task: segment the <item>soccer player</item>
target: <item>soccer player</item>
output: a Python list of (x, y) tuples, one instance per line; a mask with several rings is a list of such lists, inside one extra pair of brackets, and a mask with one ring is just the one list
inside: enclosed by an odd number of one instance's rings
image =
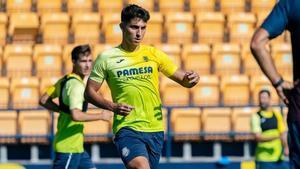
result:
[[(291, 169), (300, 169), (300, 85), (299, 80), (300, 76), (300, 72), (298, 67), (300, 67), (300, 48), (298, 47), (300, 43), (300, 0), (280, 0), (275, 6), (260, 28), (256, 31), (252, 38), (251, 47), (252, 52), (261, 68), (265, 74), (270, 80), (277, 92), (281, 99), (285, 102), (288, 107), (288, 117), (287, 119), (289, 131), (289, 142), (290, 154), (289, 156)], [(282, 33), (286, 29), (290, 31), (291, 37), (292, 46), (293, 62), (293, 73), (294, 83), (289, 82), (283, 79), (276, 69), (272, 60), (271, 53), (267, 50), (266, 46), (270, 40), (276, 37)]]
[[(114, 112), (113, 132), (115, 133), (115, 137), (114, 141), (118, 151), (126, 167), (130, 169), (156, 169), (158, 165), (160, 156), (162, 150), (164, 139), (162, 117), (162, 106), (159, 93), (159, 81), (158, 77), (160, 72), (185, 87), (190, 88), (197, 84), (199, 80), (198, 74), (192, 71), (183, 71), (176, 66), (166, 54), (153, 47), (140, 44), (146, 31), (147, 23), (150, 17), (148, 11), (136, 5), (128, 5), (122, 10), (120, 27), (122, 31), (122, 41), (120, 45), (102, 53), (97, 58), (86, 86), (85, 94), (86, 100), (98, 107), (109, 110)], [(104, 80), (106, 80), (111, 90), (113, 102), (107, 100), (97, 93)]]
[[(83, 131), (84, 126), (83, 122), (87, 121), (108, 120), (112, 117), (112, 113), (106, 111), (96, 114), (91, 114), (85, 113), (87, 110), (87, 103), (84, 99), (85, 84), (83, 80), (90, 73), (92, 65), (92, 54), (89, 45), (81, 45), (74, 48), (71, 53), (72, 57), (73, 67), (72, 73), (69, 74), (60, 79), (55, 85), (51, 86), (41, 98), (39, 103), (50, 111), (59, 112), (59, 115), (57, 127), (57, 132), (54, 140), (55, 158), (53, 166), (54, 169), (60, 169), (64, 168), (73, 169), (96, 169), (89, 156), (83, 147), (84, 138)], [(58, 97), (59, 99), (59, 106), (52, 100)]]
[(259, 100), (260, 110), (256, 113), (252, 115), (251, 121), (251, 125), (252, 131), (255, 135), (256, 141), (258, 142), (257, 144), (255, 156), (256, 164), (256, 169), (286, 169), (288, 168), (287, 164), (283, 161), (284, 159), (284, 154), (288, 155), (289, 152), (288, 149), (286, 137), (286, 127), (283, 121), (283, 118), (280, 112), (275, 111), (270, 107), (271, 95), (268, 90), (261, 90), (259, 94)]

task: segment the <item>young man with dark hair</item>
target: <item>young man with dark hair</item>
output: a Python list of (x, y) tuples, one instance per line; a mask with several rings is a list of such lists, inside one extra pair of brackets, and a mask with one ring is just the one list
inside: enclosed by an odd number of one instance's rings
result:
[[(147, 22), (150, 18), (148, 11), (136, 5), (128, 5), (122, 10), (120, 27), (122, 31), (122, 41), (120, 45), (112, 49), (105, 51), (98, 56), (93, 68), (86, 87), (85, 96), (88, 101), (98, 107), (109, 110), (114, 112), (114, 118), (113, 131), (115, 135), (114, 141), (118, 151), (126, 167), (130, 169), (157, 169), (164, 141), (162, 114), (162, 106), (159, 91), (159, 72), (162, 72), (164, 75), (185, 87), (190, 88), (197, 84), (199, 80), (198, 74), (192, 71), (185, 71), (177, 67), (166, 54), (153, 47), (145, 45), (141, 45), (147, 26)], [(104, 80), (106, 80), (111, 90), (112, 94), (113, 102), (107, 100), (97, 93)]]
[(256, 164), (256, 169), (286, 169), (288, 168), (287, 164), (283, 161), (284, 159), (284, 154), (288, 155), (288, 149), (286, 137), (286, 127), (283, 121), (283, 118), (280, 112), (274, 111), (270, 105), (271, 99), (271, 93), (267, 90), (261, 90), (259, 93), (259, 101), (260, 109), (257, 113), (252, 115), (251, 122), (251, 127), (252, 131), (255, 135), (256, 141), (258, 142), (257, 144), (255, 156)]
[[(73, 48), (71, 55), (72, 55), (73, 69), (72, 73), (66, 75), (58, 81), (55, 85), (51, 86), (41, 98), (39, 104), (51, 111), (55, 112), (59, 112), (59, 116), (57, 126), (57, 130), (54, 141), (55, 157), (53, 168), (58, 169), (66, 168), (71, 169), (96, 169), (89, 156), (83, 147), (84, 140), (83, 129), (84, 127), (83, 122), (101, 120), (110, 120), (112, 114), (106, 111), (96, 114), (90, 114), (86, 113), (87, 109), (87, 103), (84, 99), (84, 95), (85, 85), (83, 79), (90, 74), (92, 63), (92, 54), (89, 45), (81, 45)], [(52, 100), (56, 98), (59, 98), (59, 106)]]
[[(253, 36), (251, 44), (251, 49), (254, 56), (264, 73), (269, 79), (273, 85), (277, 92), (280, 97), (288, 107), (288, 115), (287, 119), (289, 136), (289, 143), (290, 153), (289, 157), (291, 169), (300, 169), (300, 85), (299, 81), (300, 77), (300, 73), (299, 69), (300, 63), (300, 50), (299, 46), (300, 42), (300, 0), (279, 0), (261, 26), (255, 33)], [(270, 52), (267, 48), (267, 44), (268, 44), (270, 40), (278, 36), (284, 32), (284, 30), (288, 30), (290, 32), (291, 38), (293, 61), (293, 77), (294, 83), (284, 80), (283, 78), (276, 69)]]

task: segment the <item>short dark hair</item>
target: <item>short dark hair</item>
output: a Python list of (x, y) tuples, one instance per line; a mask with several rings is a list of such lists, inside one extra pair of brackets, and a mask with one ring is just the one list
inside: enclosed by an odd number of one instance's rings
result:
[(123, 9), (121, 13), (121, 21), (125, 23), (131, 22), (130, 21), (130, 20), (137, 17), (137, 18), (141, 18), (144, 22), (147, 22), (150, 18), (149, 12), (145, 9), (137, 5), (133, 4), (130, 4), (128, 5), (124, 8)]
[(267, 93), (267, 94), (270, 98), (271, 94), (270, 91), (267, 89), (262, 89), (261, 91), (260, 89), (259, 96), (263, 93)]
[(77, 61), (79, 58), (79, 57), (81, 54), (85, 55), (89, 55), (91, 53), (91, 49), (89, 45), (87, 44), (83, 44), (85, 45), (79, 45), (75, 47), (74, 48), (71, 53), (72, 59), (73, 60)]

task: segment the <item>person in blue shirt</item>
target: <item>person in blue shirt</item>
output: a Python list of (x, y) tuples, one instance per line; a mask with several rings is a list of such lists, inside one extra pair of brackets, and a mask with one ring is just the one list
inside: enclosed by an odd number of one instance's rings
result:
[[(277, 92), (280, 97), (289, 108), (287, 121), (289, 130), (289, 147), (290, 169), (300, 169), (300, 85), (299, 81), (300, 77), (300, 71), (298, 67), (300, 67), (300, 48), (297, 46), (300, 45), (300, 0), (280, 0), (274, 7), (269, 15), (265, 20), (261, 26), (254, 34), (252, 39), (250, 48), (256, 60), (264, 73), (269, 79), (273, 85)], [(291, 38), (293, 61), (293, 73), (294, 77), (293, 82), (286, 81), (279, 73), (276, 68), (272, 59), (271, 54), (267, 49), (266, 46), (270, 40), (276, 37), (284, 32), (284, 30), (288, 30), (291, 34)]]

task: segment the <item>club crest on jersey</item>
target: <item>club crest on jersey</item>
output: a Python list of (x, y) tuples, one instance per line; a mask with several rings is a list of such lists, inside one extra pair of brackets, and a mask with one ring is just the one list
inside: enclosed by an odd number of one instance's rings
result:
[(150, 61), (148, 60), (150, 59), (146, 56), (143, 56), (143, 60), (146, 62)]

